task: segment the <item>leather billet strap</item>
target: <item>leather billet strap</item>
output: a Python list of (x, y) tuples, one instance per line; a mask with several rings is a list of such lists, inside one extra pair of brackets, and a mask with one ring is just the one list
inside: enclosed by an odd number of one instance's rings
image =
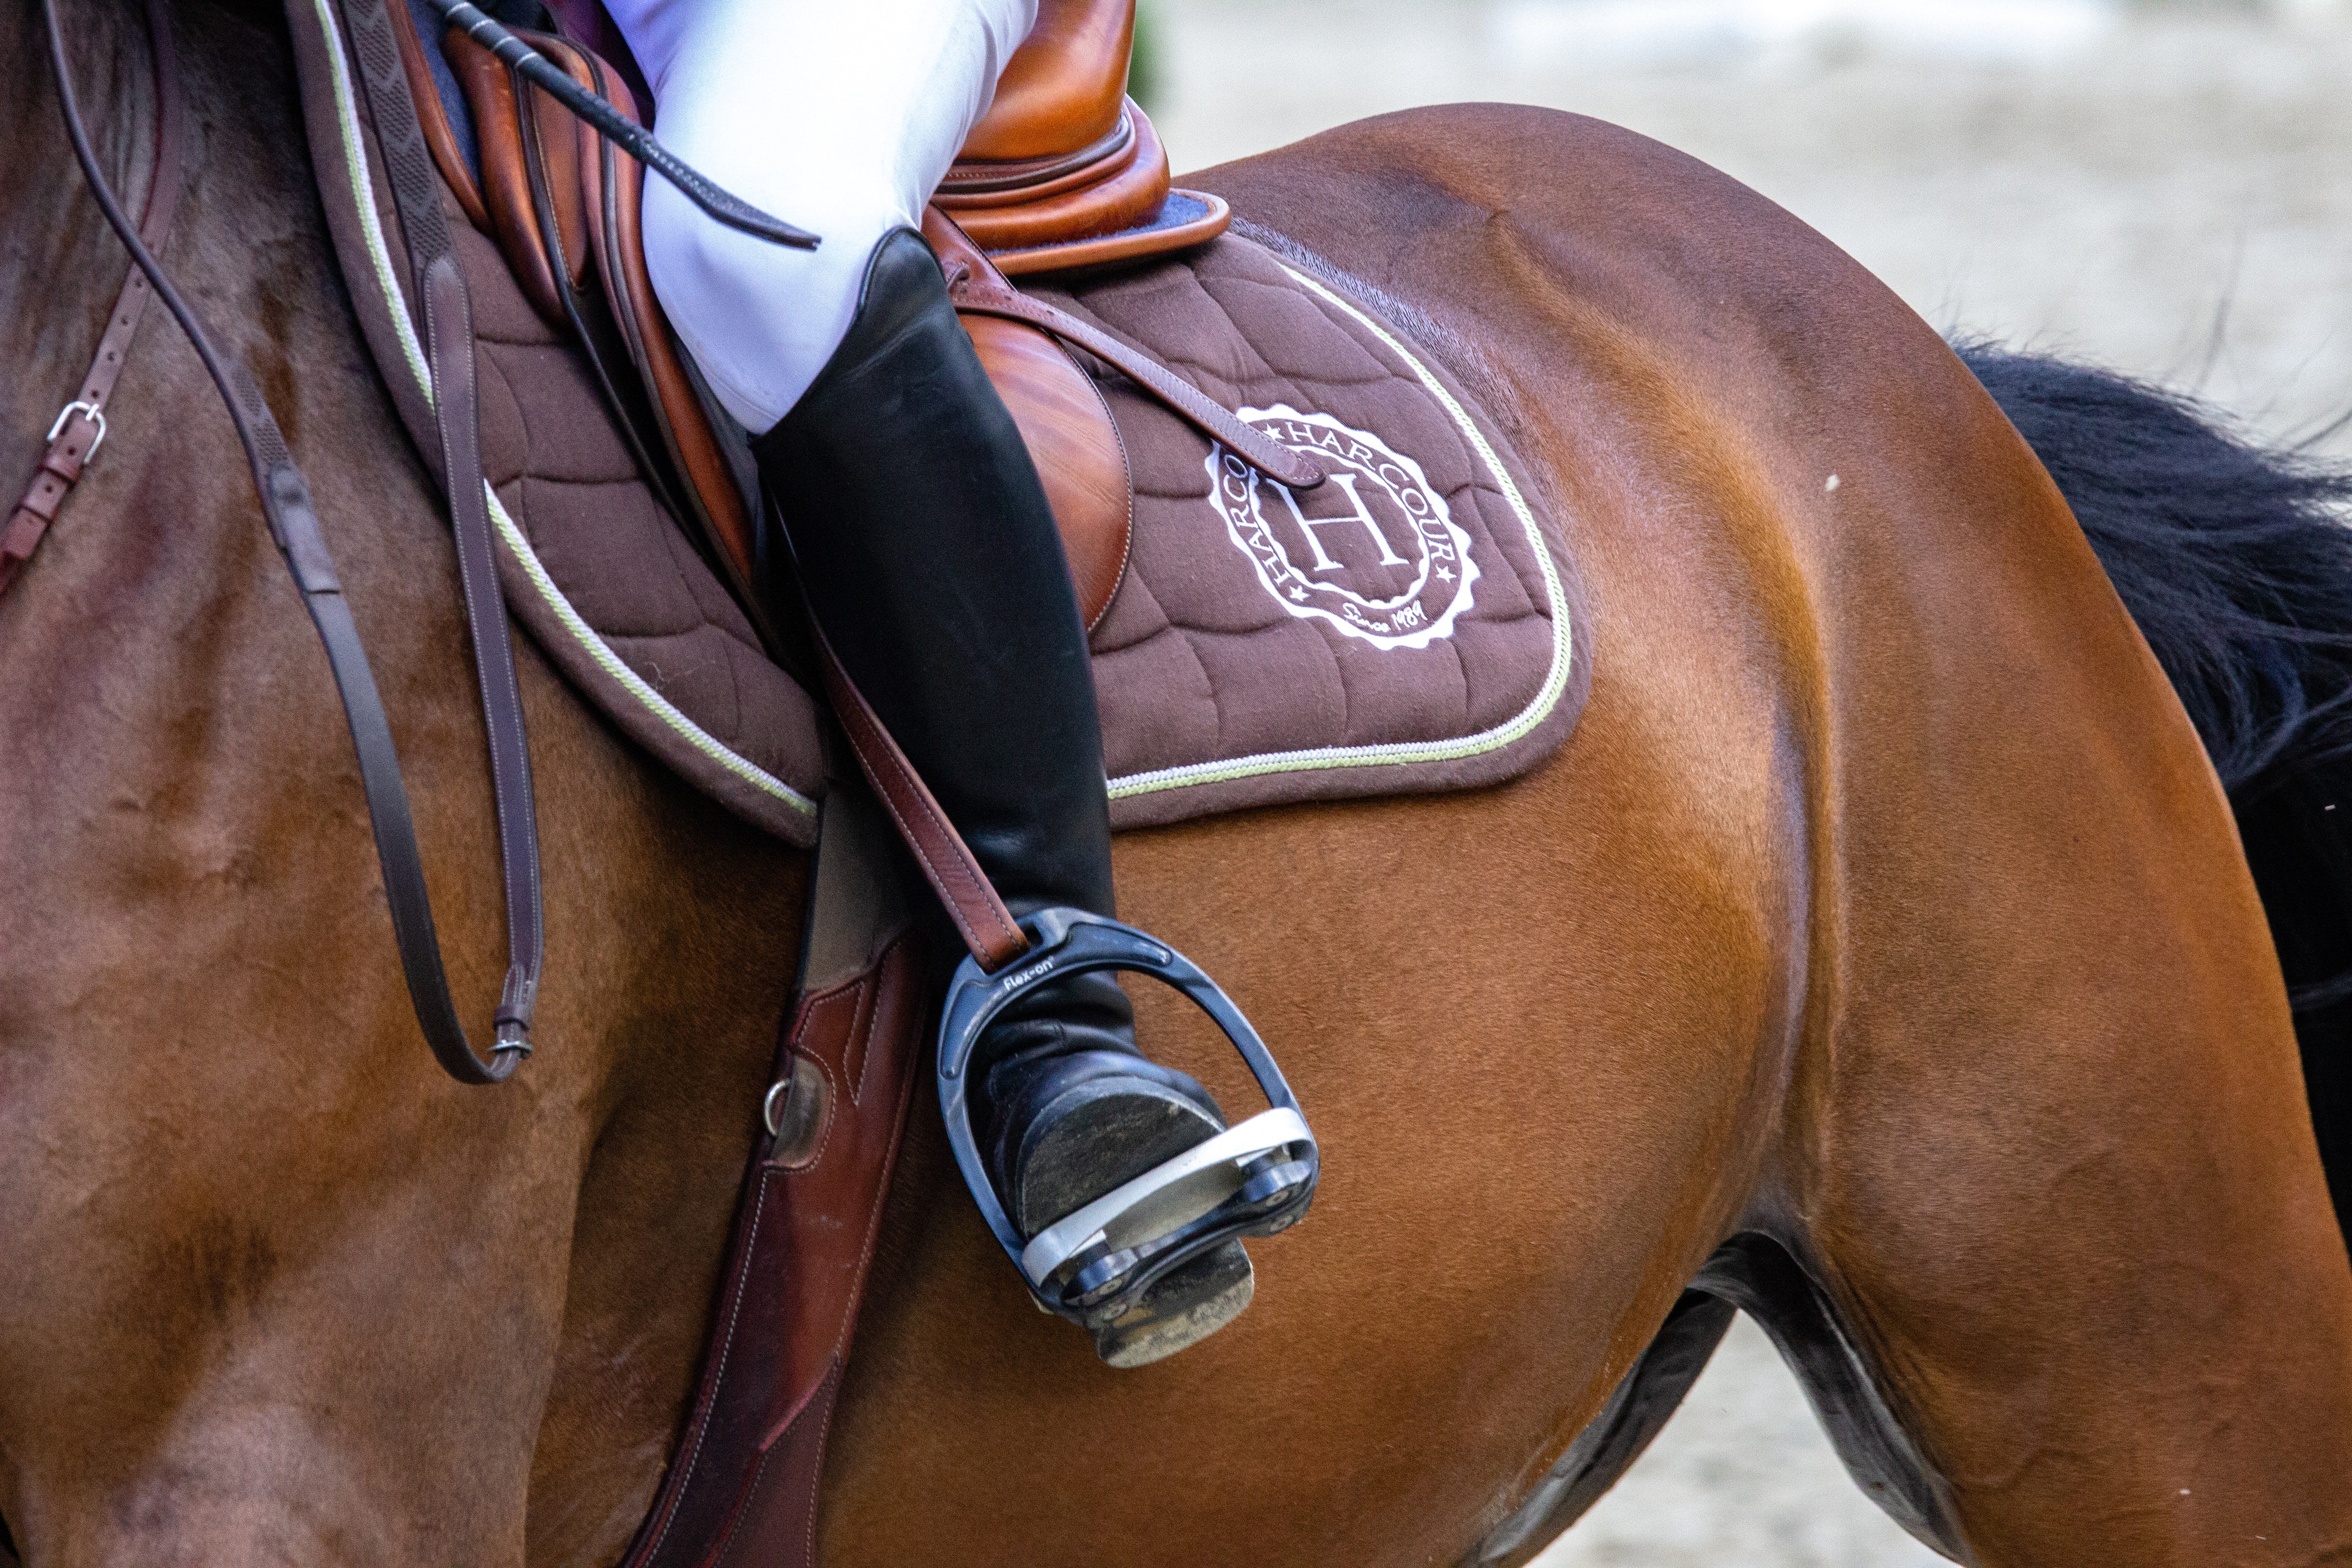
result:
[(1139, 351), (1076, 316), (967, 270), (950, 279), (950, 296), (958, 311), (1012, 319), (1034, 325), (1110, 364), (1193, 426), (1276, 482), (1294, 489), (1309, 489), (1324, 482), (1326, 472), (1311, 457), (1281, 447)]
[[(509, 970), (498, 1011), (492, 1058), (484, 1062), (468, 1043), (449, 995), (407, 798), (384, 709), (306, 483), (264, 398), (243, 364), (226, 359), (124, 214), (98, 163), (80, 117), (55, 0), (42, 0), (51, 59), (68, 135), (94, 196), (147, 280), (184, 330), (223, 398), (248, 461), (265, 518), (324, 647), (344, 708), (362, 775), (400, 957), (420, 1025), (438, 1060), (460, 1082), (501, 1081), (529, 1053), (528, 1029), (539, 978), (541, 923), (535, 828), (510, 642), (496, 578), (478, 465), (470, 321), (464, 287), (443, 226), (437, 255), (420, 260), (444, 463), (453, 497), (460, 562), (491, 744), (509, 913)], [(168, 14), (152, 9), (159, 37), (168, 36)], [(373, 0), (383, 47), (382, 2)]]
[[(4, 593), (38, 545), (106, 434), (104, 410), (152, 294), (145, 274), (135, 262), (129, 268), (100, 345), (76, 399), (67, 404), (48, 435), (47, 448), (25, 493), (0, 531), (0, 593)], [(181, 161), (183, 100), (174, 41), (164, 0), (146, 0), (157, 100), (157, 146), (140, 236), (151, 251), (160, 252), (171, 229), (183, 183)]]

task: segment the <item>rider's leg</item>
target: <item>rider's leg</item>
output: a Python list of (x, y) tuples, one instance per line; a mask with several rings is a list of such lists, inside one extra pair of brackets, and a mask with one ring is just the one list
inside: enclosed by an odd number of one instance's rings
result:
[[(1109, 838), (1100, 741), (1084, 630), (1050, 510), (1023, 441), (956, 320), (935, 260), (910, 226), (991, 95), (996, 75), (1034, 19), (1034, 0), (709, 0), (697, 5), (613, 5), (656, 89), (664, 140), (725, 186), (825, 238), (814, 255), (767, 246), (712, 225), (662, 184), (646, 188), (646, 253), (656, 288), (722, 402), (750, 431), (815, 613), (845, 665), (931, 787), (1016, 915), (1060, 904), (1112, 913)], [(1140, 1057), (1125, 994), (1099, 973), (1039, 990), (990, 1032), (977, 1053), (981, 1133), (1007, 1209), (1027, 1235), (1222, 1130), (1222, 1113), (1198, 1083)], [(1100, 1342), (1112, 1360), (1151, 1360), (1220, 1327), (1248, 1302), (1250, 1266), (1236, 1240), (1171, 1274)]]

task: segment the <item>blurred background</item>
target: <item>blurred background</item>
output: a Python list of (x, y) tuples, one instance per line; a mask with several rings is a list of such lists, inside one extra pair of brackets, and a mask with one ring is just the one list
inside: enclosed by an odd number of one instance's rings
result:
[[(1265, 150), (1347, 121), (1428, 102), (1503, 99), (1576, 110), (1631, 127), (1706, 160), (1780, 202), (1860, 259), (1934, 325), (2064, 352), (2198, 393), (2271, 438), (2352, 460), (2352, 0), (2133, 3), (2129, 0), (1146, 0), (1139, 85), (1181, 171)], [(1851, 1487), (1763, 1336), (1742, 1321), (1659, 1444), (1544, 1563), (1544, 1568), (1919, 1568), (1941, 1561), (1884, 1519)]]
[(2352, 401), (2352, 0), (1145, 0), (1140, 84), (1180, 172), (1265, 150), (1350, 120), (1424, 103), (1499, 99), (1576, 110), (1640, 131), (1714, 164), (1780, 203), (1855, 256), (1934, 323), (2069, 351), (2198, 390), (2281, 438), (2313, 436)]

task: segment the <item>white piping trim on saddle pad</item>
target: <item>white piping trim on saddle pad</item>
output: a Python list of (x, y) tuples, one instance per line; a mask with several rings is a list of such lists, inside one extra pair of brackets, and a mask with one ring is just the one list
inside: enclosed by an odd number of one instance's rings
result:
[(1557, 563), (1517, 485), (1469, 414), (1413, 353), (1372, 316), (1309, 277), (1284, 264), (1283, 270), (1297, 283), (1348, 313), (1398, 355), (1457, 425), (1496, 481), (1524, 530), (1542, 570), (1553, 620), (1552, 663), (1546, 680), (1526, 708), (1496, 728), (1447, 741), (1305, 749), (1147, 771), (1109, 781), (1109, 794), (1115, 801), (1183, 787), (1234, 781), (1275, 773), (1321, 769), (1424, 763), (1462, 760), (1506, 747), (1531, 731), (1553, 711), (1568, 687), (1573, 651), (1572, 632)]
[[(696, 723), (629, 668), (580, 614), (553, 581), (528, 539), (486, 479), (484, 488), (489, 512), (502, 538), (533, 586), (566, 630), (610, 677), (692, 747), (730, 773), (803, 816), (815, 815), (815, 801), (733, 752)], [(375, 207), (343, 42), (331, 0), (312, 0), (328, 44), (340, 132), (354, 199), (371, 259), (406, 360), (428, 406), (435, 400), (428, 364), (411, 320)]]
[[(1291, 279), (1350, 316), (1398, 356), (1458, 426), (1496, 482), (1521, 525), (1542, 570), (1553, 621), (1552, 662), (1545, 681), (1526, 709), (1496, 728), (1447, 741), (1307, 749), (1169, 767), (1108, 780), (1110, 799), (1118, 800), (1182, 788), (1317, 769), (1416, 764), (1463, 760), (1501, 749), (1525, 737), (1550, 715), (1567, 689), (1572, 666), (1572, 633), (1557, 563), (1516, 483), (1464, 406), (1382, 323), (1312, 278), (1284, 265)], [(534, 588), (572, 637), (628, 693), (698, 752), (730, 773), (805, 816), (815, 814), (814, 801), (730, 750), (677, 709), (621, 659), (555, 584), (526, 536), (485, 480), (488, 509), (500, 534)], [(375, 206), (346, 55), (331, 0), (312, 0), (328, 43), (340, 132), (362, 234), (405, 359), (428, 405), (434, 397), (427, 361), (410, 318)]]

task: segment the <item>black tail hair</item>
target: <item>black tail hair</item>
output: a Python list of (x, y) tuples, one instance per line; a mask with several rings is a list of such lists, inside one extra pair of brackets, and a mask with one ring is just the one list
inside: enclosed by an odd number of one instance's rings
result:
[(2113, 373), (1971, 341), (1954, 345), (2046, 466), (2188, 710), (2229, 794), (2294, 1000), (2307, 1090), (2339, 1220), (2352, 1227), (2352, 471), (2300, 453), (2269, 450), (2194, 400)]

